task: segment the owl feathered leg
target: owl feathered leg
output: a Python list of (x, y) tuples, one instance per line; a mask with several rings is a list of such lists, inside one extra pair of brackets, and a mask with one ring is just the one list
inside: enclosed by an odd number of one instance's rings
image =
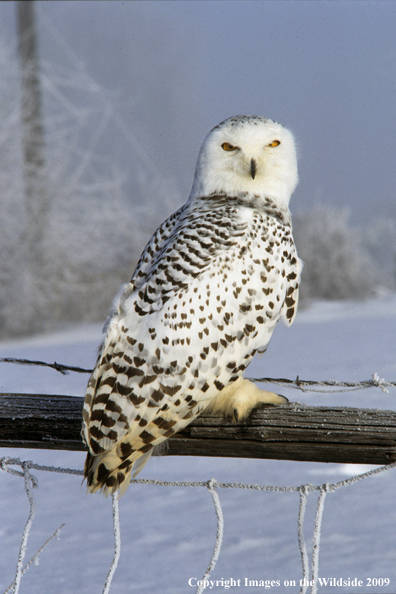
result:
[(213, 413), (219, 413), (227, 417), (234, 418), (237, 422), (247, 417), (255, 406), (261, 403), (280, 405), (288, 402), (286, 397), (260, 389), (252, 382), (243, 378), (239, 379), (225, 387), (213, 400), (206, 409), (206, 412)]

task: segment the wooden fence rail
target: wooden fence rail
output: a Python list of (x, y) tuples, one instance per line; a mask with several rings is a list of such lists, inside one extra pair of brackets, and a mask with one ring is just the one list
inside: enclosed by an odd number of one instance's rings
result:
[[(315, 407), (293, 403), (289, 403), (279, 407), (268, 406), (257, 408), (245, 422), (235, 423), (218, 416), (203, 414), (186, 428), (168, 440), (168, 444), (162, 455), (179, 455), (279, 459), (303, 461), (372, 464), (385, 464), (396, 461), (396, 412), (387, 410), (363, 409), (344, 407)], [(83, 398), (61, 395), (19, 394), (0, 394), (0, 447), (37, 448), (41, 449), (86, 450), (80, 436)]]

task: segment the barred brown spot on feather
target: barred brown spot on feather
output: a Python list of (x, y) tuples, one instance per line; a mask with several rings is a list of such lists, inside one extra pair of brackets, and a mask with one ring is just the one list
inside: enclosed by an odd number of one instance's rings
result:
[[(119, 470), (125, 469), (127, 473), (128, 473), (131, 467), (132, 466), (130, 461), (128, 460), (123, 461), (125, 462), (121, 462), (121, 463), (118, 467)], [(125, 480), (125, 476), (124, 474), (120, 475), (122, 476), (122, 480), (121, 481), (118, 473), (117, 478), (118, 476), (118, 482), (121, 483)]]
[(132, 389), (128, 385), (124, 385), (119, 382), (116, 382), (115, 386), (114, 384), (114, 392), (115, 392), (122, 396), (130, 396)]
[(136, 367), (140, 367), (146, 363), (145, 359), (143, 359), (137, 356), (136, 356), (133, 358), (134, 364)]
[(145, 453), (151, 450), (154, 447), (150, 444), (147, 444), (138, 448), (141, 453)]
[(152, 421), (159, 428), (165, 431), (167, 431), (176, 425), (177, 421), (175, 420), (167, 420), (160, 417), (158, 417)]
[(107, 415), (104, 409), (94, 409), (91, 415), (91, 422), (96, 421), (98, 421), (102, 426), (107, 427), (112, 427), (116, 424), (116, 420), (111, 417)]
[(134, 377), (142, 376), (144, 375), (144, 371), (135, 367), (130, 367), (126, 369), (125, 375), (130, 379)]
[(156, 389), (157, 390), (153, 390), (150, 395), (151, 399), (152, 399), (156, 402), (160, 402), (163, 398), (164, 397), (164, 393), (160, 390)]
[(126, 373), (128, 367), (122, 366), (114, 362), (113, 365), (113, 370), (116, 374), (120, 375)]
[(169, 386), (160, 383), (161, 389), (166, 395), (173, 396), (180, 390), (182, 386), (181, 385)]
[(290, 297), (286, 297), (285, 302), (287, 306), (288, 307), (289, 307), (293, 306), (295, 302), (294, 298)]
[[(105, 482), (106, 486), (111, 489), (112, 488), (116, 485), (117, 481), (117, 479), (115, 476), (111, 476), (107, 478), (106, 478), (104, 482)], [(117, 472), (117, 476), (118, 478), (118, 474)], [(121, 476), (123, 476), (122, 474)]]
[[(94, 455), (99, 455), (103, 453), (104, 453), (105, 449), (102, 447), (100, 445), (96, 440), (90, 440), (90, 441), (89, 445), (90, 449)], [(91, 431), (91, 436), (92, 434), (92, 429)]]
[(251, 310), (252, 308), (251, 304), (244, 303), (246, 304), (240, 304), (239, 308), (242, 313), (245, 313)]
[(139, 386), (140, 388), (153, 382), (157, 379), (157, 375), (145, 375), (143, 379), (139, 384)]
[(131, 455), (134, 450), (131, 444), (126, 442), (122, 442), (120, 445), (121, 453), (122, 457), (125, 458)]
[(102, 439), (107, 436), (95, 425), (91, 425), (90, 430), (90, 435), (95, 439), (98, 441)]
[(131, 390), (129, 394), (128, 395), (128, 399), (136, 408), (145, 402), (145, 398), (136, 394)]
[(106, 376), (101, 382), (101, 387), (107, 386), (113, 387), (116, 381), (116, 376)]
[(287, 319), (289, 319), (293, 318), (294, 312), (295, 311), (293, 307), (287, 310), (286, 315)]
[(97, 480), (102, 481), (106, 480), (108, 476), (108, 470), (104, 463), (103, 463), (99, 465), (97, 473)]
[(141, 440), (143, 440), (146, 444), (151, 442), (154, 441), (155, 437), (154, 435), (153, 435), (149, 432), (145, 430), (143, 430), (140, 434), (139, 436)]

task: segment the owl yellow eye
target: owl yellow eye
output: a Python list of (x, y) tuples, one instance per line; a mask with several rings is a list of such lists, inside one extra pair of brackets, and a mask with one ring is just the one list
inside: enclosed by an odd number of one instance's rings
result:
[(270, 147), (276, 147), (280, 145), (281, 144), (279, 140), (275, 140), (268, 145)]
[(221, 145), (223, 149), (223, 150), (228, 151), (233, 151), (239, 148), (227, 142), (225, 142)]

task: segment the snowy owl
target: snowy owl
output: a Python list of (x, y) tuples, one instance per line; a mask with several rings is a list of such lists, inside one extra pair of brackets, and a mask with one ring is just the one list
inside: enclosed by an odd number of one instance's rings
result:
[(160, 226), (146, 245), (130, 282), (124, 285), (115, 302), (107, 323), (107, 333), (87, 388), (83, 413), (83, 438), (89, 450), (84, 467), (89, 492), (101, 490), (106, 494), (125, 491), (130, 481), (131, 471), (136, 476), (151, 455), (153, 448), (186, 426), (205, 410), (242, 420), (259, 403), (283, 404), (286, 399), (276, 394), (258, 389), (253, 383), (243, 378), (244, 371), (256, 353), (265, 351), (275, 326), (280, 319), (290, 326), (296, 313), (301, 265), (293, 240), (288, 202), (298, 180), (294, 135), (280, 124), (267, 118), (255, 116), (237, 116), (225, 120), (208, 134), (199, 153), (191, 194), (186, 203)]

